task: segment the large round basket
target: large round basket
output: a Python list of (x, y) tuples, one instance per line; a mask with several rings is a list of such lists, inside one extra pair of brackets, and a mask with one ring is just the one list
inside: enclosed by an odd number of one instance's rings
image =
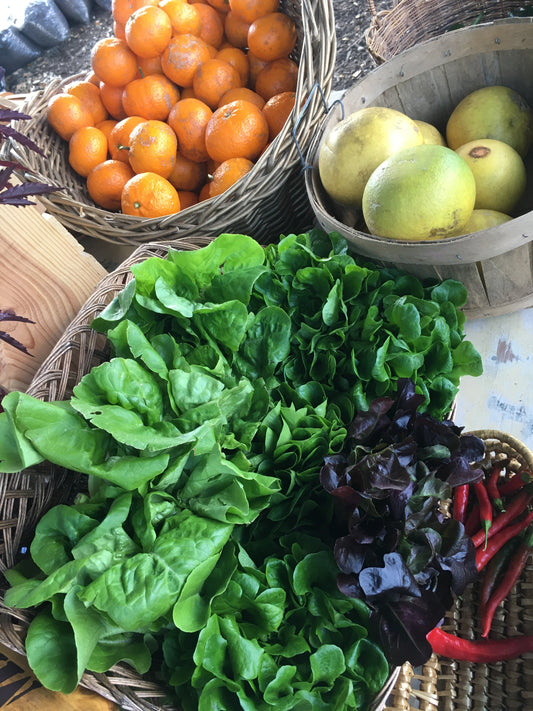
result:
[[(52, 351), (36, 373), (26, 393), (42, 400), (55, 401), (70, 397), (74, 386), (94, 367), (108, 359), (109, 353), (105, 337), (92, 329), (90, 324), (134, 276), (130, 267), (151, 257), (166, 257), (170, 248), (184, 250), (194, 250), (206, 245), (210, 240), (192, 237), (178, 241), (149, 243), (138, 246), (124, 262), (102, 280), (61, 337)], [(47, 462), (19, 473), (0, 475), (0, 574), (15, 564), (21, 548), (30, 544), (38, 521), (53, 505), (72, 501), (73, 496), (84, 487), (84, 479)], [(124, 711), (180, 711), (178, 707), (168, 704), (168, 690), (154, 680), (139, 674), (126, 664), (118, 664), (106, 673), (86, 672), (81, 681), (82, 686), (117, 704)], [(4, 602), (5, 580), (0, 583), (0, 644), (25, 657), (25, 636), (32, 617), (31, 612), (7, 607)], [(382, 690), (373, 701), (368, 711), (382, 711), (401, 670), (394, 668)]]
[(389, 9), (377, 11), (374, 0), (367, 0), (372, 16), (371, 22), (365, 33), (366, 45), (375, 62), (379, 64), (416, 44), (454, 29), (512, 17), (531, 16), (533, 12), (531, 5), (517, 0), (431, 0), (393, 0)]
[[(299, 38), (293, 56), (299, 67), (295, 108), (282, 130), (258, 160), (251, 171), (223, 194), (166, 217), (148, 219), (105, 210), (96, 206), (89, 196), (83, 179), (70, 168), (67, 157), (67, 144), (51, 129), (45, 117), (48, 100), (71, 80), (53, 82), (43, 90), (30, 95), (20, 107), (21, 111), (31, 116), (33, 120), (16, 122), (14, 126), (40, 146), (46, 155), (41, 156), (18, 144), (11, 143), (8, 150), (11, 158), (20, 162), (29, 172), (24, 174), (25, 180), (34, 180), (65, 188), (41, 198), (48, 212), (56, 217), (73, 233), (105, 240), (117, 244), (136, 246), (145, 242), (183, 238), (203, 234), (213, 237), (224, 231), (248, 234), (264, 242), (272, 241), (282, 233), (304, 230), (313, 222), (313, 215), (305, 192), (300, 151), (305, 151), (313, 131), (325, 112), (323, 96), (327, 98), (330, 92), (336, 51), (334, 16), (331, 0), (282, 0), (279, 7), (295, 21)], [(322, 92), (313, 90), (318, 84)]]
[[(321, 184), (318, 168), (318, 156), (321, 143), (342, 118), (363, 107), (384, 106), (402, 111), (412, 118), (428, 121), (444, 132), (448, 116), (462, 98), (472, 91), (486, 85), (504, 85), (516, 89), (533, 107), (533, 86), (530, 79), (533, 72), (533, 18), (516, 18), (455, 30), (424, 42), (402, 52), (373, 70), (346, 92), (341, 102), (333, 105), (312, 142), (307, 158), (309, 165), (305, 179), (309, 198), (319, 222), (326, 231), (340, 231), (346, 238), (354, 252), (367, 257), (379, 264), (393, 264), (423, 279), (455, 278), (463, 282), (469, 293), (464, 313), (470, 318), (501, 314), (533, 305), (533, 273), (530, 255), (533, 232), (532, 192), (528, 187), (523, 203), (516, 210), (517, 217), (497, 227), (458, 237), (424, 242), (391, 240), (372, 236), (365, 231), (360, 210), (348, 211), (332, 203)], [(525, 161), (530, 173), (531, 155)]]

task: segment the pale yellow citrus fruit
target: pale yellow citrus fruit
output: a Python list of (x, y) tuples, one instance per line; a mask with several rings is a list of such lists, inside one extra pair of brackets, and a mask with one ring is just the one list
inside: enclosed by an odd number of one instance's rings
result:
[(494, 227), (502, 224), (513, 219), (508, 215), (498, 211), (486, 209), (474, 209), (469, 219), (462, 229), (456, 233), (456, 236), (473, 233)]
[(446, 146), (423, 144), (397, 152), (377, 167), (370, 177), (364, 191), (362, 205), (364, 219), (371, 234), (392, 239), (418, 241), (441, 239), (452, 235), (462, 228), (471, 215), (475, 200), (475, 181), (471, 170), (463, 158)]
[(525, 191), (527, 178), (526, 170), (524, 162), (516, 150), (506, 143), (493, 139), (479, 139), (467, 143), (457, 148), (456, 152), (466, 161), (473, 173), (476, 184), (476, 194), (475, 209), (487, 209), (505, 213), (511, 212)]
[(446, 146), (446, 141), (444, 137), (440, 131), (432, 124), (424, 121), (415, 119), (415, 123), (418, 127), (422, 134), (424, 144), (430, 144)]
[(338, 123), (325, 138), (320, 147), (318, 165), (320, 178), (326, 192), (335, 200), (343, 205), (360, 208), (364, 188), (368, 179), (375, 168), (396, 151), (409, 146), (420, 145), (423, 141), (422, 134), (412, 119), (401, 112), (385, 107), (366, 107), (353, 113)]
[(449, 147), (455, 149), (468, 142), (481, 138), (489, 138), (499, 140), (509, 144), (524, 158), (533, 140), (533, 112), (526, 100), (514, 90), (508, 87), (498, 85), (477, 89), (462, 99), (452, 112), (446, 125), (446, 139)]

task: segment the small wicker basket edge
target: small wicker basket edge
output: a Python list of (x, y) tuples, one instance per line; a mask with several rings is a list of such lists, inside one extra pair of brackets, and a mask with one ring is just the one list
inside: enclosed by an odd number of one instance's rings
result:
[(313, 133), (313, 128), (325, 114), (326, 107), (320, 93), (313, 90), (318, 85), (326, 98), (330, 93), (336, 54), (335, 26), (332, 0), (281, 0), (280, 8), (295, 21), (298, 37), (297, 44), (293, 55), (299, 66), (295, 107), (283, 129), (267, 148), (249, 173), (221, 195), (202, 202), (173, 215), (150, 219), (126, 215), (97, 207), (88, 194), (84, 180), (73, 171), (68, 163), (67, 144), (52, 130), (46, 118), (47, 101), (71, 81), (84, 75), (55, 80), (42, 90), (28, 95), (18, 110), (30, 116), (31, 120), (15, 121), (12, 126), (34, 141), (45, 152), (42, 156), (13, 141), (7, 142), (1, 152), (24, 166), (21, 174), (25, 180), (44, 182), (64, 189), (40, 197), (44, 207), (74, 234), (104, 240), (112, 244), (137, 246), (148, 242), (181, 239), (203, 235), (213, 238), (223, 231), (248, 234), (265, 243), (276, 240), (280, 233), (304, 230), (312, 224), (314, 217), (307, 198), (302, 173), (302, 156)]
[(516, 0), (393, 0), (390, 9), (377, 11), (374, 0), (367, 0), (372, 16), (371, 22), (364, 34), (367, 48), (376, 64), (380, 64), (418, 43), (454, 29), (511, 17), (530, 16), (533, 12), (533, 4)]

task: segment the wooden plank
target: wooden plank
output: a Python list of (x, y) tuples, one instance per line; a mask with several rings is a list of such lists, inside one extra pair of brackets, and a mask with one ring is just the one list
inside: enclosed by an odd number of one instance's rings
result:
[(80, 687), (68, 695), (57, 693), (44, 688), (37, 680), (27, 663), (26, 658), (0, 645), (0, 708), (5, 708), (11, 711), (52, 711), (118, 711), (119, 707), (113, 703), (94, 693)]
[(92, 255), (87, 253), (70, 233), (55, 218), (43, 213), (39, 206), (17, 207), (2, 204), (0, 208), (0, 308), (14, 310), (18, 315), (31, 319), (35, 324), (2, 321), (2, 329), (24, 344), (32, 355), (27, 355), (0, 340), (0, 382), (7, 390), (26, 390), (37, 369), (83, 304), (94, 290), (95, 286), (108, 272)]

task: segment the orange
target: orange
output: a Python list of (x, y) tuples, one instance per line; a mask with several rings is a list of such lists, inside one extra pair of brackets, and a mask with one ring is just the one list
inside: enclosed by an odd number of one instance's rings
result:
[(147, 171), (133, 176), (124, 186), (121, 198), (121, 210), (125, 214), (151, 218), (177, 213), (180, 209), (180, 202), (178, 192), (164, 177), (156, 173)]
[(198, 203), (198, 193), (191, 191), (178, 190), (178, 194), (180, 201), (180, 210), (183, 210), (194, 205)]
[(102, 131), (106, 137), (109, 146), (110, 135), (112, 130), (117, 123), (117, 120), (113, 119), (106, 119), (96, 124), (96, 128)]
[(175, 161), (178, 144), (176, 135), (172, 128), (165, 122), (157, 120), (148, 120), (134, 127), (130, 134), (130, 140), (129, 161), (131, 166), (136, 173), (152, 172), (167, 178), (172, 171)]
[(75, 131), (82, 127), (94, 125), (94, 119), (92, 113), (82, 102), (79, 98), (71, 94), (65, 92), (54, 95), (49, 101), (47, 108), (47, 118), (49, 123), (56, 132), (65, 140), (69, 140)]
[(140, 8), (148, 5), (157, 6), (159, 1), (160, 0), (112, 0), (112, 16), (115, 22), (125, 25), (131, 14)]
[(279, 6), (279, 0), (229, 0), (230, 8), (234, 13), (246, 21), (250, 23), (263, 16), (278, 10)]
[(190, 4), (184, 0), (161, 0), (159, 7), (163, 9), (167, 14), (171, 22), (173, 34), (191, 34), (199, 37), (201, 26), (201, 21), (200, 14), (197, 10), (195, 5)]
[(124, 185), (134, 176), (134, 172), (130, 165), (124, 162), (109, 159), (99, 164), (87, 175), (87, 188), (90, 196), (95, 203), (101, 207), (110, 210), (119, 210), (121, 206), (121, 196)]
[(265, 104), (265, 100), (254, 91), (246, 87), (238, 87), (228, 91), (221, 98), (219, 102), (218, 107), (222, 106), (238, 99), (243, 99), (255, 104), (261, 110)]
[(131, 50), (140, 57), (147, 58), (158, 57), (167, 46), (172, 36), (172, 25), (169, 16), (160, 7), (146, 6), (135, 11), (129, 18), (125, 27), (126, 40)]
[(229, 0), (207, 0), (208, 4), (215, 8), (220, 15), (225, 16), (230, 10), (229, 4)]
[(254, 104), (245, 100), (236, 100), (217, 109), (213, 114), (206, 127), (205, 140), (206, 148), (209, 155), (213, 160), (222, 162), (230, 158), (242, 157), (253, 161), (258, 157), (268, 142), (269, 131), (267, 122), (260, 109)]
[(90, 81), (73, 81), (64, 88), (66, 92), (78, 97), (81, 101), (92, 113), (95, 124), (104, 120), (108, 117), (108, 113), (101, 99), (99, 86)]
[(91, 53), (91, 65), (94, 72), (103, 82), (112, 86), (123, 86), (133, 79), (134, 79), (137, 73), (137, 60), (135, 54), (129, 47), (126, 41), (115, 37), (108, 37), (97, 41), (93, 46)]
[(243, 49), (247, 48), (248, 42), (248, 30), (251, 23), (240, 16), (231, 9), (225, 16), (224, 27), (225, 36), (232, 46)]
[(172, 38), (161, 56), (162, 69), (169, 79), (181, 87), (190, 87), (193, 83), (193, 78), (197, 67), (211, 57), (209, 48), (206, 42), (202, 39), (191, 34), (176, 35)]
[(252, 52), (248, 50), (247, 55), (249, 66), (249, 80), (248, 84), (250, 88), (254, 88), (256, 79), (259, 73), (263, 68), (267, 66), (268, 62), (262, 60), (255, 56)]
[(126, 115), (122, 103), (123, 86), (112, 86), (100, 81), (100, 97), (110, 116), (116, 120), (120, 120), (126, 117)]
[(227, 62), (236, 69), (239, 74), (242, 86), (247, 86), (249, 75), (249, 62), (246, 53), (240, 49), (236, 47), (227, 46), (219, 50), (215, 58), (221, 59)]
[(210, 182), (206, 182), (206, 183), (201, 189), (198, 195), (198, 201), (201, 202), (209, 198), (210, 196)]
[(201, 24), (199, 37), (204, 40), (207, 44), (217, 48), (221, 45), (224, 35), (224, 23), (222, 18), (215, 8), (208, 4), (202, 3), (196, 3), (195, 6), (200, 16)]
[(297, 86), (298, 70), (297, 64), (292, 60), (288, 58), (281, 58), (268, 63), (258, 74), (255, 83), (255, 91), (267, 101), (273, 96), (285, 92), (294, 92)]
[(126, 40), (125, 28), (125, 24), (114, 21), (113, 24), (113, 35), (117, 38), (121, 39)]
[(252, 169), (255, 163), (247, 159), (239, 157), (240, 158), (231, 158), (221, 163), (214, 172), (210, 184), (209, 196), (213, 197), (224, 192)]
[(288, 118), (295, 104), (296, 93), (292, 92), (283, 92), (272, 97), (266, 102), (262, 110), (269, 126), (269, 140), (271, 141), (280, 133)]
[(141, 78), (151, 74), (159, 74), (163, 73), (161, 65), (161, 56), (147, 58), (141, 57), (137, 57), (138, 71), (136, 78)]
[(204, 162), (200, 163), (187, 158), (178, 150), (176, 156), (175, 164), (172, 171), (168, 177), (169, 182), (178, 190), (190, 191), (197, 192), (207, 180), (207, 164)]
[(190, 87), (186, 87), (181, 90), (180, 95), (181, 99), (190, 98), (196, 98), (194, 91), (192, 86)]
[(105, 134), (97, 128), (92, 126), (78, 128), (70, 138), (69, 143), (68, 159), (71, 166), (79, 175), (86, 177), (93, 168), (107, 159), (108, 149), (108, 143)]
[(238, 87), (242, 85), (240, 75), (234, 67), (222, 59), (213, 58), (208, 60), (200, 65), (196, 71), (193, 80), (193, 89), (196, 97), (213, 109), (217, 108), (220, 99), (228, 90)]
[(294, 22), (287, 14), (280, 12), (274, 12), (257, 19), (250, 25), (248, 33), (248, 48), (258, 58), (268, 62), (288, 56), (295, 46), (297, 39), (297, 30)]
[(113, 160), (117, 160), (122, 162), (129, 163), (130, 136), (133, 129), (146, 120), (142, 117), (138, 116), (130, 116), (117, 122), (115, 126), (111, 131), (108, 141), (110, 155)]
[(205, 143), (205, 134), (207, 125), (213, 114), (211, 108), (203, 102), (195, 98), (186, 98), (179, 101), (172, 107), (167, 122), (177, 135), (180, 152), (189, 159), (196, 162), (205, 162), (209, 158)]
[(149, 119), (166, 120), (172, 106), (180, 99), (179, 88), (163, 74), (151, 74), (142, 78), (133, 80), (123, 89), (122, 102), (124, 109), (129, 116), (135, 115)]

